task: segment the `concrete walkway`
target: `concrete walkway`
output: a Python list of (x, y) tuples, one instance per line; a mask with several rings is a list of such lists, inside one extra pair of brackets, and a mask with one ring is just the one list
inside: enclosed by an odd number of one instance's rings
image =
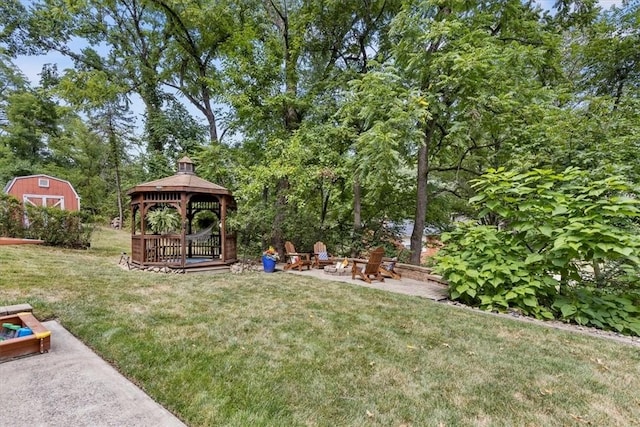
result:
[[(403, 278), (400, 280), (396, 280), (386, 277), (384, 282), (374, 281), (370, 284), (358, 278), (352, 280), (350, 272), (346, 275), (339, 276), (327, 274), (321, 269), (301, 270), (286, 270), (286, 273), (297, 274), (304, 276), (313, 277), (320, 279), (344, 282), (354, 285), (362, 286), (398, 293), (417, 296), (438, 301), (446, 300), (448, 298), (446, 286), (433, 282), (424, 282), (407, 278)], [(279, 264), (278, 269), (283, 268)]]
[(181, 421), (153, 400), (140, 389), (128, 380), (55, 321), (42, 322), (46, 328), (52, 331), (51, 348), (48, 353), (24, 357), (0, 363), (0, 401), (2, 405), (0, 412), (0, 427), (23, 427), (45, 426), (49, 427), (88, 426), (168, 426), (185, 426)]

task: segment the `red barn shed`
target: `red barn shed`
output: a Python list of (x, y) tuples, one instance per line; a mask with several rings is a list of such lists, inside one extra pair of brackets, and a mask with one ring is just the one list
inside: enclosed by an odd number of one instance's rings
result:
[(42, 174), (37, 175), (16, 177), (9, 182), (4, 188), (4, 192), (13, 196), (20, 200), (24, 205), (29, 204), (36, 206), (53, 207), (57, 207), (63, 210), (76, 211), (80, 210), (80, 198), (76, 191), (68, 181)]

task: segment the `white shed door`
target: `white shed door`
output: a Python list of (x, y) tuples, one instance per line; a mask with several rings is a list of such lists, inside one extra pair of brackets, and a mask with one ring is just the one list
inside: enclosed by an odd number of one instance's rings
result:
[(58, 208), (64, 210), (64, 196), (38, 195), (29, 195), (25, 194), (23, 197), (24, 204), (30, 204), (34, 206), (43, 207), (50, 207)]

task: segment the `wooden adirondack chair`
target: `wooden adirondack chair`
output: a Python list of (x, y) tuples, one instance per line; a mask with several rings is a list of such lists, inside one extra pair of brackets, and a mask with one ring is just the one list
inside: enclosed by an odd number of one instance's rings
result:
[(335, 264), (336, 260), (334, 258), (331, 254), (327, 252), (326, 246), (323, 242), (319, 241), (314, 244), (314, 257), (312, 266), (315, 268), (322, 268), (326, 266)]
[(384, 279), (380, 272), (380, 268), (384, 254), (384, 250), (381, 246), (372, 251), (366, 264), (358, 266), (358, 262), (354, 259), (352, 270), (352, 279), (354, 279), (358, 276), (367, 283), (371, 283), (371, 280), (378, 280), (384, 283)]
[(285, 244), (285, 257), (286, 263), (284, 268), (285, 270), (293, 268), (298, 268), (300, 272), (305, 265), (309, 269), (310, 269), (312, 262), (311, 258), (309, 253), (300, 253), (296, 252), (295, 248), (292, 242), (288, 241)]

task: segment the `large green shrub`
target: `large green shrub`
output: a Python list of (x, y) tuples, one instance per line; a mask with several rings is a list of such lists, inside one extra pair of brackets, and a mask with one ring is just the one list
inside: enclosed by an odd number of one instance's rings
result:
[(89, 248), (92, 228), (84, 225), (80, 213), (61, 210), (56, 208), (47, 208), (32, 206), (23, 207), (19, 201), (11, 196), (0, 194), (0, 236), (15, 237), (21, 238), (25, 237), (42, 240), (48, 245), (72, 248)]
[[(580, 323), (584, 320), (595, 326), (635, 333), (634, 319), (640, 319), (637, 311), (627, 309), (631, 304), (604, 304), (610, 316), (587, 317), (584, 305), (600, 305), (601, 299), (588, 298), (578, 290), (589, 288), (606, 289), (608, 297), (632, 302), (631, 294), (638, 288), (640, 240), (636, 223), (640, 214), (639, 204), (634, 189), (620, 177), (613, 176), (603, 180), (592, 180), (585, 171), (570, 168), (561, 173), (548, 170), (534, 170), (524, 173), (492, 169), (473, 184), (479, 194), (470, 201), (478, 210), (483, 222), (494, 225), (465, 224), (442, 237), (446, 245), (437, 256), (435, 269), (449, 281), (451, 298), (490, 310), (518, 309), (527, 314), (545, 318), (553, 316)], [(573, 309), (583, 317), (567, 316)], [(628, 319), (630, 325), (619, 322), (619, 318)]]
[(56, 208), (47, 208), (27, 206), (26, 211), (26, 215), (28, 219), (28, 227), (25, 232), (26, 237), (43, 240), (48, 245), (70, 248), (83, 249), (90, 247), (91, 236), (93, 228), (82, 223), (81, 213), (61, 210)]
[(545, 272), (544, 265), (538, 261), (533, 261), (524, 256), (528, 251), (526, 244), (510, 233), (498, 230), (495, 226), (475, 225), (470, 223), (462, 224), (453, 231), (444, 235), (443, 240), (446, 244), (437, 256), (436, 271), (440, 272), (449, 282), (450, 299), (458, 300), (468, 305), (477, 306), (490, 311), (503, 311), (510, 307), (518, 307), (523, 313), (537, 317), (554, 318), (548, 307), (557, 292), (556, 288), (557, 282)]
[(0, 193), (0, 236), (11, 237), (24, 237), (23, 214), (22, 206), (16, 198), (12, 196)]

